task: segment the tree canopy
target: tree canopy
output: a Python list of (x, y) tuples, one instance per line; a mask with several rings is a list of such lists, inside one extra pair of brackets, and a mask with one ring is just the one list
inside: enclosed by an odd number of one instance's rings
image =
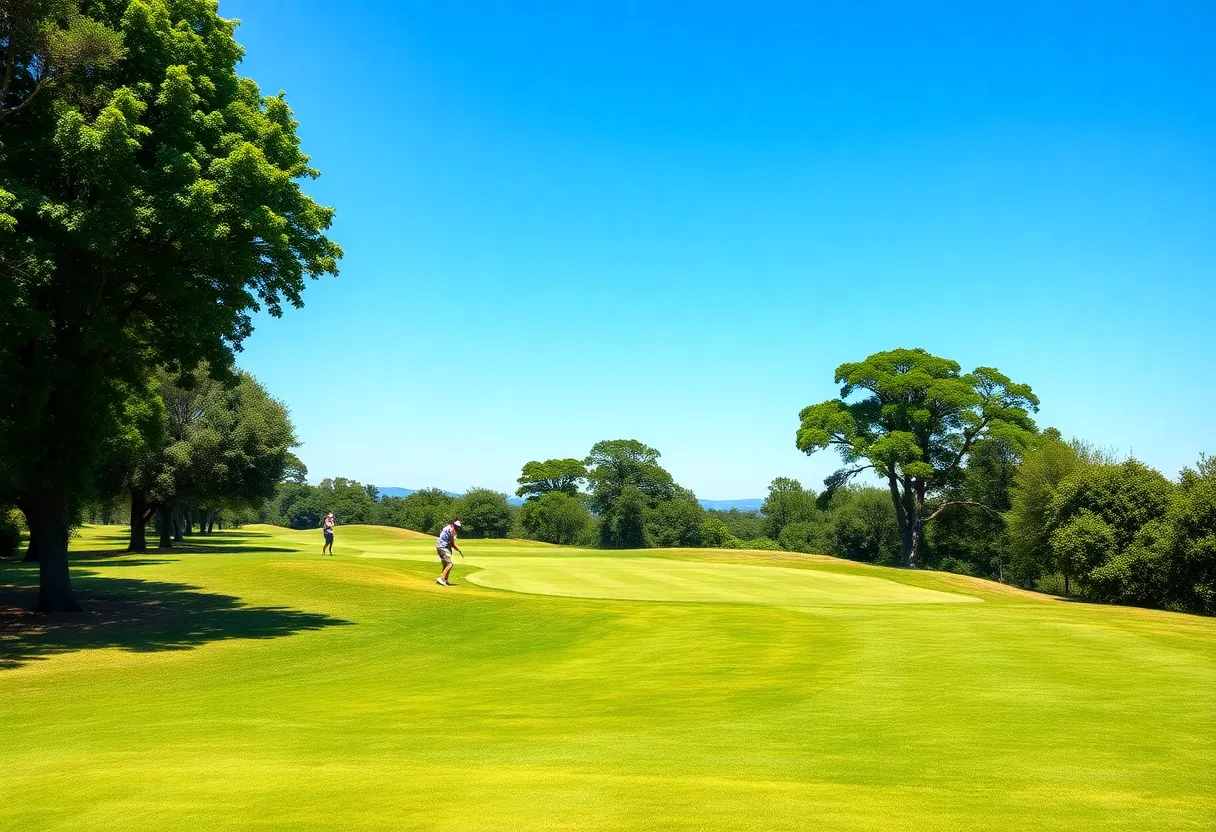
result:
[(579, 484), (588, 476), (584, 462), (571, 458), (567, 459), (551, 459), (543, 461), (530, 461), (523, 466), (516, 495), (532, 500), (551, 492), (560, 492), (570, 495), (578, 494)]
[[(94, 477), (102, 448), (122, 404), (121, 384), (138, 385), (148, 366), (189, 369), (204, 361), (218, 373), (231, 365), (233, 352), (252, 331), (252, 314), (262, 308), (277, 317), (285, 305), (301, 306), (305, 278), (336, 273), (340, 248), (325, 235), (334, 213), (305, 195), (299, 182), (319, 175), (300, 148), (294, 117), (283, 96), (262, 96), (256, 84), (235, 72), (243, 51), (234, 38), (236, 22), (219, 17), (211, 0), (143, 0), (131, 3), (90, 3), (91, 22), (60, 16), (44, 45), (11, 41), (16, 19), (46, 5), (7, 1), (0, 19), (9, 29), (8, 53), (19, 69), (2, 98), (8, 110), (0, 120), (0, 261), (11, 277), (4, 282), (5, 315), (0, 317), (0, 383), (7, 392), (0, 406), (0, 491), (21, 501), (42, 566), (40, 608), (75, 609), (67, 573), (66, 546), (68, 504)], [(45, 34), (51, 17), (33, 26)]]
[(957, 476), (978, 441), (991, 437), (1020, 445), (1027, 443), (1037, 430), (1029, 413), (1037, 409), (1038, 400), (1028, 385), (1015, 384), (994, 368), (981, 367), (965, 375), (957, 362), (932, 355), (922, 349), (899, 349), (870, 355), (865, 361), (842, 364), (836, 369), (835, 382), (842, 384), (840, 397), (802, 409), (795, 445), (809, 455), (828, 448), (837, 449), (845, 465), (825, 482), (831, 491), (863, 471), (872, 470), (886, 481), (896, 511), (903, 561), (915, 567), (923, 523), (933, 519), (938, 511), (964, 501), (947, 501), (926, 517), (924, 510), (926, 498), (942, 489)]

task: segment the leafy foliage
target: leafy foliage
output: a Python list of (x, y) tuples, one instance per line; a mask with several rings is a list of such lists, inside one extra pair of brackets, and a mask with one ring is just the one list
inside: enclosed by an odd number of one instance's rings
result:
[(528, 501), (520, 508), (520, 520), (523, 531), (529, 538), (545, 542), (570, 545), (580, 542), (592, 521), (590, 513), (582, 499), (559, 490), (553, 490)]
[(900, 561), (900, 540), (897, 520), (889, 495), (878, 488), (855, 487), (836, 491), (830, 499), (828, 514), (832, 554), (853, 560), (895, 565)]
[(579, 484), (588, 476), (583, 461), (575, 459), (551, 459), (542, 462), (530, 461), (524, 465), (518, 483), (517, 496), (535, 499), (547, 493), (558, 492), (573, 495), (578, 494)]
[(0, 86), (0, 119), (8, 116), (30, 105), (38, 94), (77, 73), (90, 69), (101, 70), (111, 68), (124, 54), (122, 35), (98, 20), (83, 14), (77, 0), (0, 0), (0, 64), (6, 67)]
[(671, 499), (659, 502), (647, 511), (646, 516), (647, 537), (652, 545), (662, 547), (693, 547), (701, 545), (701, 529), (706, 513), (697, 501), (694, 493), (675, 485)]
[(453, 515), (463, 521), (462, 535), (473, 538), (504, 538), (509, 536), (514, 521), (514, 508), (508, 504), (508, 495), (486, 488), (471, 488), (465, 495), (457, 500), (453, 508)]
[(658, 464), (660, 452), (635, 440), (607, 440), (595, 443), (585, 461), (593, 511), (605, 515), (611, 514), (616, 502), (630, 486), (640, 492), (643, 503), (649, 506), (673, 496), (674, 483), (670, 474)]
[(733, 508), (727, 511), (715, 510), (705, 510), (705, 519), (715, 518), (724, 523), (730, 534), (741, 540), (751, 540), (766, 536), (769, 527), (766, 518), (758, 511), (744, 511)]
[[(864, 361), (839, 365), (834, 379), (843, 386), (839, 398), (804, 408), (800, 414), (801, 425), (796, 436), (797, 447), (809, 455), (832, 446), (839, 452), (846, 466), (827, 479), (828, 490), (836, 489), (863, 471), (874, 470), (889, 486), (899, 528), (903, 561), (915, 566), (926, 496), (943, 490), (959, 472), (978, 441), (992, 436), (1016, 445), (1026, 445), (1036, 430), (1028, 412), (1037, 409), (1038, 401), (1028, 386), (1014, 383), (994, 368), (982, 367), (963, 375), (957, 362), (934, 356), (921, 349), (899, 349), (872, 355)], [(849, 400), (855, 393), (863, 394), (861, 399)]]
[(812, 490), (806, 490), (798, 480), (779, 476), (769, 485), (769, 493), (761, 509), (761, 513), (765, 519), (765, 534), (772, 538), (779, 538), (786, 526), (796, 523), (810, 523), (819, 520), (821, 512), (816, 503), (816, 493)]
[(1116, 532), (1104, 519), (1085, 508), (1056, 528), (1052, 534), (1051, 545), (1057, 568), (1065, 579), (1065, 591), (1067, 595), (1070, 580), (1078, 576), (1087, 576), (1089, 572), (1117, 551)]
[[(0, 261), (8, 274), (1, 290), (8, 315), (0, 317), (0, 384), (7, 393), (0, 405), (0, 492), (20, 498), (30, 520), (32, 544), (44, 553), (40, 605), (49, 609), (74, 609), (66, 562), (68, 504), (93, 482), (123, 399), (123, 385), (139, 386), (149, 365), (189, 371), (202, 362), (221, 375), (252, 328), (252, 314), (260, 309), (279, 316), (285, 303), (300, 307), (305, 278), (335, 273), (340, 250), (326, 235), (334, 213), (306, 196), (298, 183), (318, 175), (300, 149), (294, 118), (282, 95), (263, 97), (256, 84), (235, 72), (243, 51), (234, 38), (235, 22), (221, 18), (209, 0), (142, 0), (136, 3), (89, 3), (90, 18), (79, 17), (77, 4), (9, 1), (3, 5), (0, 24), (7, 26), (5, 48), (20, 70), (2, 98), (9, 112), (0, 119)], [(15, 22), (28, 21), (24, 9), (38, 10), (31, 25), (46, 36), (41, 43)]]
[(1043, 575), (1054, 571), (1050, 540), (1052, 532), (1050, 508), (1062, 483), (1079, 469), (1111, 462), (1095, 449), (1080, 441), (1065, 442), (1057, 430), (1049, 429), (1036, 439), (1025, 453), (1014, 475), (1009, 497), (1009, 507), (1004, 516), (1013, 581), (1025, 586), (1034, 586)]
[(647, 494), (639, 487), (631, 482), (624, 485), (612, 500), (607, 509), (603, 514), (600, 526), (601, 536), (601, 543), (605, 548), (622, 549), (643, 548), (649, 545), (646, 532)]

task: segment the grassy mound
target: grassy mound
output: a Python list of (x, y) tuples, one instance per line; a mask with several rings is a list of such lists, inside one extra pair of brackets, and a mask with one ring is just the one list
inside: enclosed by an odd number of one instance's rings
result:
[(433, 539), (400, 530), (340, 527), (334, 558), (320, 557), (321, 534), (258, 527), (197, 539), (170, 553), (122, 557), (119, 529), (86, 529), (76, 543), (75, 582), (88, 613), (53, 621), (20, 611), (35, 594), (36, 570), (18, 563), (0, 564), (0, 769), (5, 773), (0, 828), (29, 830), (294, 829), (663, 829), (1210, 830), (1216, 813), (1216, 621), (1150, 611), (1069, 603), (959, 576), (887, 569), (791, 554), (684, 550), (613, 555), (519, 541), (468, 541), (451, 590), (437, 586)]

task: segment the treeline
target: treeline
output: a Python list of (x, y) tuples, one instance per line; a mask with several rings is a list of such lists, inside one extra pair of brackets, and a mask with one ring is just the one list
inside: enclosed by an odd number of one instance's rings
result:
[[(147, 527), (152, 523), (158, 535), (157, 548), (166, 549), (196, 530), (201, 534), (256, 518), (256, 511), (286, 477), (302, 483), (308, 472), (291, 451), (297, 442), (288, 412), (252, 375), (242, 371), (213, 374), (203, 365), (187, 373), (175, 373), (163, 368), (152, 371), (140, 387), (128, 389), (117, 420), (117, 428), (96, 457), (91, 478), (82, 482), (66, 509), (69, 529), (83, 522), (130, 525), (129, 553), (148, 552)], [(0, 555), (14, 554), (29, 526), (22, 512), (11, 508), (0, 517)], [(39, 552), (31, 545), (25, 560), (38, 560)]]
[(257, 521), (297, 529), (318, 529), (325, 515), (332, 510), (339, 525), (364, 524), (389, 526), (436, 534), (445, 523), (458, 517), (464, 521), (463, 536), (501, 538), (512, 536), (518, 508), (510, 505), (506, 494), (483, 488), (471, 488), (466, 494), (455, 497), (437, 488), (425, 489), (403, 497), (381, 497), (376, 487), (345, 478), (324, 479), (319, 485), (291, 482), (281, 484), (273, 498), (265, 502), (257, 513)]
[[(1064, 440), (1055, 429), (1030, 432), (1014, 444), (1006, 434), (977, 437), (950, 483), (926, 496), (917, 565), (1011, 583), (1026, 588), (1094, 600), (1208, 614), (1216, 613), (1216, 460), (1204, 457), (1173, 481), (1135, 459), (1118, 460), (1082, 442)], [(616, 549), (659, 547), (710, 547), (818, 553), (889, 566), (909, 566), (892, 491), (833, 479), (819, 493), (793, 478), (776, 478), (759, 512), (707, 510), (659, 464), (660, 452), (634, 439), (597, 442), (587, 457), (531, 461), (522, 468), (517, 495), (527, 499), (522, 506), (511, 506), (505, 493), (478, 487), (457, 498), (433, 487), (402, 497), (380, 498), (375, 487), (340, 478), (313, 485), (285, 482), (259, 512), (259, 520), (300, 529), (318, 527), (326, 511), (334, 511), (340, 523), (363, 523), (400, 527), (433, 534), (453, 518), (463, 519), (465, 536), (524, 539)]]
[[(516, 511), (503, 494), (484, 490), (469, 493), (492, 511), (480, 530), (473, 506), (433, 490), (379, 505), (367, 489), (363, 519), (427, 531), (463, 512), (471, 533), (618, 548), (707, 546), (815, 552), (894, 566), (931, 567), (1094, 600), (1216, 615), (1216, 463), (1206, 456), (1172, 480), (1135, 459), (1117, 460), (1077, 440), (1066, 442), (1056, 430), (1040, 431), (1031, 418), (1039, 403), (1031, 389), (986, 366), (964, 374), (958, 363), (918, 349), (882, 352), (836, 368), (840, 397), (802, 409), (794, 443), (808, 455), (834, 448), (845, 464), (817, 492), (788, 477), (775, 479), (760, 513), (708, 511), (659, 464), (660, 452), (633, 439), (598, 442), (586, 457), (531, 461), (522, 468), (517, 494), (527, 501)], [(292, 486), (283, 486), (273, 509), (289, 523), (315, 524), (329, 495), (313, 491), (295, 498)], [(858, 475), (875, 476), (884, 487), (859, 485)]]

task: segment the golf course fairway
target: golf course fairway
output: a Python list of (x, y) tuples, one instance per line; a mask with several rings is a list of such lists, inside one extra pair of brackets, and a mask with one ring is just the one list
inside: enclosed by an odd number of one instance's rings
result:
[(1140, 609), (1074, 603), (945, 573), (897, 570), (792, 553), (703, 550), (590, 551), (523, 541), (469, 540), (448, 589), (437, 585), (433, 538), (394, 528), (339, 527), (334, 558), (320, 556), (321, 534), (256, 526), (188, 539), (172, 552), (124, 556), (124, 528), (87, 526), (73, 542), (73, 582), (86, 613), (50, 619), (24, 612), (36, 595), (37, 565), (8, 562), (0, 571), (0, 829), (27, 830), (1028, 830), (1216, 830), (1216, 620)]

